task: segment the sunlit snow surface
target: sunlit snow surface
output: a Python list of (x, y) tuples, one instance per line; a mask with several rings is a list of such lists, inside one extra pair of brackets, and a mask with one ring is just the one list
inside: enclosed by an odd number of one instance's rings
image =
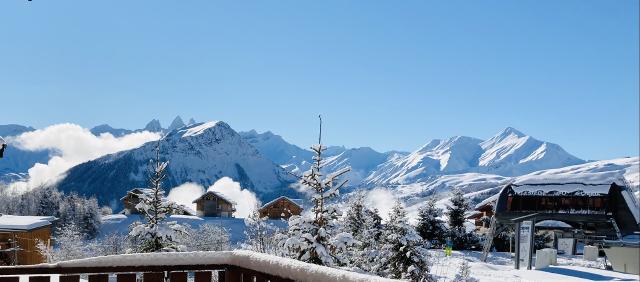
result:
[[(211, 224), (223, 227), (229, 231), (231, 243), (234, 244), (241, 243), (245, 238), (244, 233), (245, 227), (244, 218), (230, 218), (208, 217), (202, 217), (182, 215), (173, 215), (168, 218), (168, 221), (175, 221), (181, 224), (186, 224), (196, 228), (200, 225), (205, 224)], [(101, 227), (99, 236), (105, 236), (112, 233), (128, 234), (129, 230), (129, 225), (134, 222), (142, 220), (140, 215), (128, 215), (116, 214), (114, 215), (105, 216), (101, 219), (103, 223)], [(287, 226), (286, 222), (281, 220), (268, 220), (268, 222), (273, 224), (278, 227), (283, 228)]]
[(482, 282), (509, 282), (513, 281), (524, 282), (573, 281), (577, 282), (588, 281), (638, 281), (638, 275), (616, 272), (603, 269), (603, 258), (599, 258), (599, 260), (594, 262), (582, 260), (582, 256), (566, 256), (562, 255), (558, 256), (558, 265), (538, 270), (514, 269), (513, 260), (510, 253), (492, 253), (486, 264), (480, 261), (480, 252), (462, 252), (454, 251), (452, 257), (445, 257), (443, 251), (439, 250), (431, 250), (430, 253), (432, 257), (433, 264), (430, 272), (435, 275), (438, 281), (452, 281), (456, 274), (463, 259), (467, 259), (471, 268), (471, 276)]

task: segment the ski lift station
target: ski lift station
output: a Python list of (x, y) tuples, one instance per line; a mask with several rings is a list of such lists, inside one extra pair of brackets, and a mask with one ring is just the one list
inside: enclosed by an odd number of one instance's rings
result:
[(499, 194), (495, 206), (495, 220), (497, 224), (515, 226), (516, 234), (515, 246), (516, 258), (515, 265), (517, 269), (523, 264), (531, 270), (533, 251), (533, 237), (538, 226), (535, 222), (548, 221), (562, 222), (572, 230), (573, 236), (569, 250), (577, 248), (575, 243), (578, 238), (586, 245), (599, 246), (616, 271), (638, 274), (640, 262), (640, 209), (636, 200), (629, 188), (615, 182), (606, 184), (600, 183), (573, 183), (514, 183), (506, 185)]

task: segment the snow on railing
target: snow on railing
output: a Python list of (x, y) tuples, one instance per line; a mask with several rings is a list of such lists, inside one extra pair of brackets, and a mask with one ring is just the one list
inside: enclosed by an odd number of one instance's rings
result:
[(97, 257), (66, 261), (56, 263), (25, 266), (0, 267), (0, 278), (4, 275), (63, 274), (111, 273), (128, 272), (145, 272), (171, 271), (208, 270), (227, 271), (227, 275), (231, 274), (241, 276), (245, 273), (250, 273), (249, 280), (241, 279), (239, 280), (219, 277), (225, 281), (253, 281), (252, 277), (258, 277), (263, 274), (271, 278), (263, 281), (392, 281), (399, 281), (394, 280), (301, 262), (296, 260), (243, 250), (238, 251), (198, 252), (155, 253), (117, 255)]

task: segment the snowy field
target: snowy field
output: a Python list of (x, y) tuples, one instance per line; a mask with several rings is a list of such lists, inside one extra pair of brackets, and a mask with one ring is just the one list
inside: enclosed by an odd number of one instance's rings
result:
[[(244, 232), (245, 228), (244, 218), (230, 218), (208, 217), (203, 217), (179, 215), (173, 215), (167, 220), (171, 221), (175, 221), (181, 224), (185, 224), (195, 228), (203, 224), (211, 224), (221, 226), (229, 231), (231, 244), (234, 245), (245, 240)], [(101, 230), (100, 228), (99, 236), (103, 236), (114, 233), (127, 234), (129, 231), (129, 226), (136, 221), (142, 221), (140, 215), (130, 215), (114, 214), (116, 215), (103, 216)], [(281, 228), (285, 228), (288, 224), (284, 221), (280, 220), (269, 220), (267, 221)]]
[(515, 270), (513, 264), (513, 260), (510, 253), (492, 253), (486, 264), (480, 261), (480, 252), (460, 252), (454, 251), (451, 257), (444, 256), (444, 252), (439, 250), (431, 250), (430, 253), (432, 257), (433, 264), (430, 272), (434, 274), (439, 282), (453, 282), (455, 275), (459, 269), (463, 259), (467, 259), (471, 268), (471, 276), (482, 282), (526, 282), (571, 281), (639, 281), (638, 275), (628, 274), (606, 270), (603, 269), (603, 257), (596, 262), (586, 261), (582, 260), (581, 256), (558, 256), (558, 265), (545, 268), (541, 270)]

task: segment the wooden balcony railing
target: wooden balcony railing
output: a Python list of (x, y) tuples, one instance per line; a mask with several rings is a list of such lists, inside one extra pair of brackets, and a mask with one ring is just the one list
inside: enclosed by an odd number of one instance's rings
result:
[(20, 276), (28, 275), (29, 282), (50, 282), (52, 275), (59, 275), (59, 282), (78, 282), (85, 277), (90, 282), (103, 282), (114, 281), (109, 278), (114, 276), (117, 282), (185, 282), (189, 281), (198, 282), (250, 282), (326, 281), (398, 281), (305, 263), (299, 261), (248, 251), (228, 251), (223, 252), (158, 253), (118, 255), (91, 258), (67, 261), (57, 263), (22, 266), (0, 267), (0, 282), (19, 282)]

